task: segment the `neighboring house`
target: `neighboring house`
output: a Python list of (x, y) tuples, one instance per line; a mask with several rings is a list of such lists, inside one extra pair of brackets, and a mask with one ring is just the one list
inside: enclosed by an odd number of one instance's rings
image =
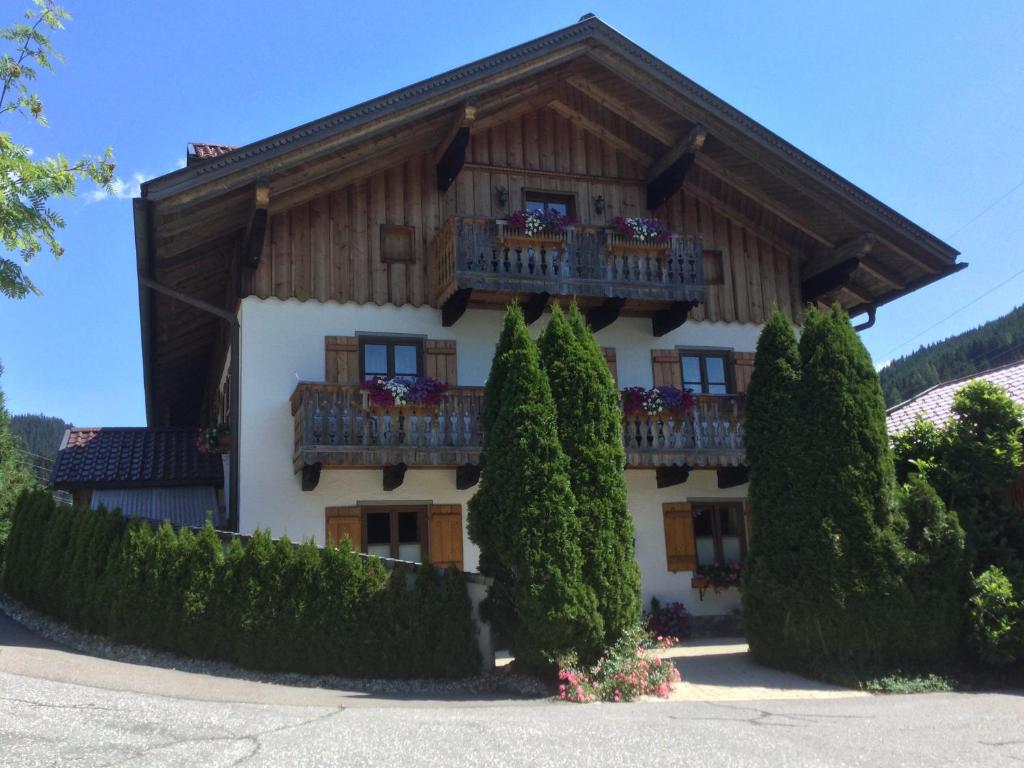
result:
[[(150, 427), (232, 424), (230, 526), (246, 533), (258, 528), (322, 543), (348, 536), (361, 551), (477, 568), (478, 549), (466, 534), (465, 510), (479, 476), (479, 405), (506, 304), (517, 298), (538, 333), (548, 304), (576, 297), (587, 314), (619, 386), (685, 385), (698, 393), (695, 414), (675, 428), (634, 421), (625, 428), (628, 495), (645, 598), (682, 599), (695, 613), (724, 614), (739, 605), (735, 590), (702, 596), (690, 584), (698, 563), (743, 558), (748, 535), (742, 415), (757, 337), (774, 305), (799, 324), (805, 302), (837, 302), (872, 322), (877, 307), (957, 270), (956, 251), (623, 37), (593, 16), (570, 27), (366, 103), (240, 148), (193, 143), (187, 167), (146, 183), (134, 202), (147, 410)], [(428, 374), (451, 385), (444, 403), (418, 416), (368, 410), (360, 382), (370, 375)], [(507, 219), (520, 207), (565, 213), (577, 222), (558, 237), (531, 241), (511, 229)], [(611, 228), (618, 216), (659, 217), (674, 233), (665, 248), (630, 241)]]
[(70, 428), (65, 433), (51, 479), (55, 489), (69, 491), (75, 503), (96, 508), (121, 509), (126, 515), (159, 520), (166, 519), (177, 525), (202, 526), (208, 518), (220, 527), (225, 520), (223, 459), (218, 455), (203, 455), (197, 450), (195, 429), (100, 428)]
[[(941, 427), (953, 416), (952, 409), (955, 394), (968, 383), (979, 380), (984, 380), (1002, 388), (1013, 401), (1024, 407), (1024, 361), (1020, 361), (936, 385), (908, 400), (887, 410), (887, 426), (889, 434), (895, 434), (910, 428), (919, 417)], [(1024, 466), (1012, 491), (1015, 500), (1024, 506)]]

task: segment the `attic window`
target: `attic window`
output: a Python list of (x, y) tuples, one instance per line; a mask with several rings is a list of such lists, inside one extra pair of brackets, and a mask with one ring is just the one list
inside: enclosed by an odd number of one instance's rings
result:
[(382, 224), (380, 228), (381, 260), (386, 263), (411, 263), (415, 261), (415, 250), (414, 245), (415, 227), (404, 225), (392, 225)]
[(548, 213), (553, 212), (571, 219), (575, 219), (575, 196), (571, 194), (554, 193), (528, 190), (524, 190), (523, 194), (524, 202), (524, 209), (529, 212), (536, 211)]

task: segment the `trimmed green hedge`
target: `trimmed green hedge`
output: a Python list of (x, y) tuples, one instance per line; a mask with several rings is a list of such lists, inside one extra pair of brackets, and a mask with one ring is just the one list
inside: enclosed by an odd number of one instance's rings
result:
[(48, 491), (23, 492), (16, 505), (4, 571), (4, 590), (26, 604), (87, 631), (109, 635), (118, 640), (198, 657), (231, 661), (252, 668), (354, 677), (456, 677), (476, 674), (482, 665), (464, 576), (453, 568), (443, 574), (426, 564), (412, 577), (400, 568), (388, 573), (379, 561), (354, 555), (346, 543), (341, 547), (320, 549), (310, 542), (297, 546), (286, 539), (276, 541), (259, 531), (244, 544), (236, 537), (226, 547), (210, 524), (196, 534), (185, 528), (177, 532), (166, 522), (156, 532), (147, 521), (124, 519), (118, 512), (56, 506)]

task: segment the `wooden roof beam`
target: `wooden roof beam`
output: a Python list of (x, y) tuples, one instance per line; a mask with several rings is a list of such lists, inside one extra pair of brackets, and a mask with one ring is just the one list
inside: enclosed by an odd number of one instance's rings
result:
[(666, 146), (671, 146), (675, 138), (671, 131), (657, 124), (654, 119), (627, 105), (615, 97), (603, 91), (591, 81), (580, 75), (573, 75), (566, 79), (567, 84), (606, 109), (621, 117)]
[(270, 192), (270, 182), (268, 178), (262, 176), (254, 183), (253, 192), (252, 207), (242, 243), (241, 252), (241, 263), (246, 269), (256, 270), (259, 266), (263, 249), (266, 230), (269, 214)]
[(873, 252), (878, 241), (872, 233), (865, 233), (850, 240), (835, 248), (821, 251), (815, 256), (804, 264), (801, 270), (801, 281), (807, 281), (841, 263), (854, 259), (859, 260)]
[(442, 192), (446, 191), (452, 184), (464, 165), (466, 152), (470, 137), (470, 129), (476, 117), (477, 108), (474, 103), (467, 102), (459, 110), (454, 121), (438, 145), (435, 155), (437, 182), (437, 189)]
[(596, 136), (638, 162), (649, 167), (653, 160), (648, 154), (617, 134), (611, 131), (604, 126), (579, 112), (563, 102), (555, 99), (548, 106), (553, 110), (590, 133)]
[(698, 124), (683, 137), (671, 146), (669, 150), (660, 157), (649, 172), (646, 188), (647, 208), (653, 210), (659, 207), (681, 188), (690, 169), (695, 161), (696, 154), (703, 146), (707, 136), (707, 129), (702, 125)]

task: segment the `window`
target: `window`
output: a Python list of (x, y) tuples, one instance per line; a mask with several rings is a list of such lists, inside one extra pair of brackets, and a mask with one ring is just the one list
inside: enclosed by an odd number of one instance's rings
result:
[(418, 376), (423, 374), (423, 349), (422, 340), (415, 338), (360, 336), (360, 367), (362, 380), (373, 377)]
[(727, 352), (708, 352), (682, 351), (680, 357), (682, 372), (682, 386), (699, 394), (709, 394), (720, 395), (730, 393), (732, 388), (731, 375), (731, 355)]
[(693, 520), (696, 555), (698, 565), (710, 565), (716, 563), (742, 562), (747, 548), (742, 503), (693, 503)]
[(571, 219), (575, 219), (575, 195), (524, 190), (524, 210), (529, 211), (553, 212)]
[(368, 554), (383, 557), (395, 558), (415, 562), (422, 562), (424, 551), (425, 510), (418, 508), (380, 508), (368, 507), (363, 510), (365, 521), (364, 527), (365, 535), (364, 551)]

